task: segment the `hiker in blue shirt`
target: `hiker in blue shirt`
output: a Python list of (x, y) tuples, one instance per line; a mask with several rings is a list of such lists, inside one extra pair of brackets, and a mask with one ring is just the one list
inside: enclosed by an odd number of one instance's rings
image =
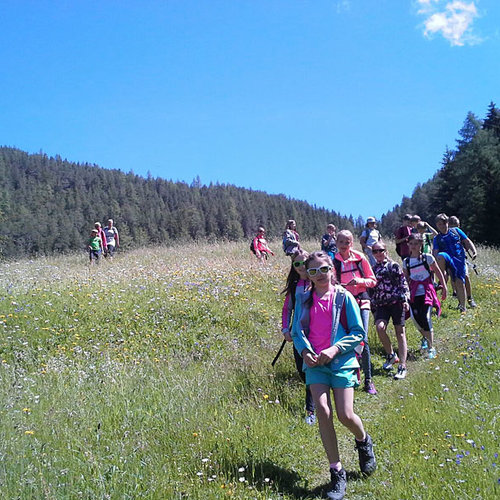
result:
[[(436, 224), (439, 234), (434, 238), (433, 245), (433, 252), (439, 266), (446, 278), (448, 272), (453, 281), (456, 289), (460, 312), (466, 312), (466, 292), (465, 288), (466, 270), (466, 255), (465, 250), (467, 250), (472, 260), (477, 257), (477, 251), (473, 243), (462, 230), (457, 227), (449, 228), (449, 219), (446, 214), (442, 213), (436, 216)], [(470, 303), (473, 297), (468, 296)]]

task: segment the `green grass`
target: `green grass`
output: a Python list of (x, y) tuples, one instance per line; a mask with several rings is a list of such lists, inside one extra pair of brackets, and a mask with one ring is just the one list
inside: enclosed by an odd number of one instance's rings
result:
[[(286, 257), (279, 255), (261, 268), (244, 244), (226, 244), (147, 249), (117, 256), (114, 261), (89, 270), (84, 257), (77, 255), (0, 264), (0, 497), (9, 499), (140, 498), (162, 499), (189, 498), (291, 499), (320, 497), (328, 479), (327, 462), (316, 427), (304, 424), (304, 389), (296, 373), (289, 345), (274, 368), (269, 365), (280, 344), (281, 291), (288, 270)], [(500, 407), (499, 378), (498, 309), (500, 252), (482, 248), (478, 262), (481, 276), (471, 276), (478, 308), (460, 316), (454, 299), (449, 299), (434, 326), (439, 357), (431, 362), (422, 359), (418, 350), (419, 336), (413, 326), (407, 328), (411, 358), (407, 380), (395, 381), (382, 371), (383, 351), (373, 330), (370, 335), (378, 397), (356, 390), (356, 409), (374, 439), (379, 468), (370, 479), (360, 478), (351, 434), (337, 424), (342, 460), (349, 473), (348, 498), (400, 499), (490, 499), (499, 495), (497, 413)]]

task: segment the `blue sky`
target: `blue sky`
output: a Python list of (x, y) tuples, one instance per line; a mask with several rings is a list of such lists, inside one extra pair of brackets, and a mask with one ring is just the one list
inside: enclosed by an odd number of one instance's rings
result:
[(0, 0), (0, 144), (38, 152), (138, 174), (190, 182), (199, 174), (203, 184), (217, 181), (297, 198), (347, 215), (380, 216), (437, 172), (446, 146), (453, 147), (468, 110), (483, 118), (491, 100), (500, 106), (500, 2), (496, 0), (196, 0), (133, 1), (89, 0)]

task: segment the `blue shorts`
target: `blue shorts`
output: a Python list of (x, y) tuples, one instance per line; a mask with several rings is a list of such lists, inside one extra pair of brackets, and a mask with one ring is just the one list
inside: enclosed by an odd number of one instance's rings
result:
[(359, 383), (357, 373), (359, 369), (348, 369), (337, 371), (333, 371), (327, 366), (321, 366), (317, 367), (309, 368), (305, 369), (306, 383), (307, 386), (314, 384), (323, 384), (331, 387), (332, 388), (343, 388), (358, 387)]
[(445, 259), (446, 264), (446, 268), (451, 276), (453, 280), (459, 279), (464, 283), (467, 272), (466, 271), (466, 264), (465, 259), (462, 260), (458, 258), (450, 256), (447, 252), (439, 252), (438, 255)]

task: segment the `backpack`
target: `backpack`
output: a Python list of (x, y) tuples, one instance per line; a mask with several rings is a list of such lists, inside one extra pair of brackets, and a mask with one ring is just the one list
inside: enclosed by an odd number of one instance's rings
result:
[[(335, 258), (334, 257), (333, 262), (336, 274), (338, 284), (342, 283), (341, 282), (341, 274), (348, 272), (353, 272), (351, 270), (342, 271), (342, 262)], [(359, 304), (359, 300), (369, 300), (374, 290), (370, 288), (365, 291), (355, 296), (355, 297)], [(362, 265), (362, 259), (354, 261), (361, 277), (361, 278), (365, 278), (365, 274)]]
[[(336, 293), (334, 305), (338, 308), (342, 308), (340, 314), (335, 314), (333, 318), (332, 327), (331, 338), (332, 336), (332, 343), (337, 331), (339, 323), (341, 324), (347, 335), (350, 331), (347, 322), (347, 316), (345, 304), (345, 297), (347, 292), (342, 286), (336, 285)], [(354, 349), (355, 355), (359, 362), (361, 355), (364, 349), (364, 341), (360, 341), (362, 342)], [(357, 371), (358, 383), (360, 380), (360, 370), (358, 367)]]
[[(420, 259), (419, 257), (419, 262), (413, 266), (410, 266), (410, 257), (406, 257), (404, 260), (404, 264), (405, 268), (409, 271), (414, 268), (420, 266)], [(432, 272), (425, 256), (427, 254), (422, 254), (421, 257), (422, 257), (421, 261), (423, 264), (427, 272), (432, 276)]]
[(254, 237), (251, 241), (250, 245), (250, 249), (253, 254), (256, 255), (255, 240), (255, 239)]
[(283, 235), (282, 244), (283, 250), (287, 256), (293, 255), (294, 251), (299, 245), (299, 243), (294, 232), (291, 230), (286, 230)]
[[(340, 278), (342, 274), (348, 272), (352, 272), (352, 270), (350, 270), (342, 271), (342, 265), (341, 261), (335, 258), (334, 260), (333, 258), (333, 263), (335, 270), (337, 278), (337, 280), (340, 285)], [(364, 278), (364, 273), (361, 262), (361, 258), (360, 260), (355, 261), (358, 271), (359, 272), (361, 277)]]

